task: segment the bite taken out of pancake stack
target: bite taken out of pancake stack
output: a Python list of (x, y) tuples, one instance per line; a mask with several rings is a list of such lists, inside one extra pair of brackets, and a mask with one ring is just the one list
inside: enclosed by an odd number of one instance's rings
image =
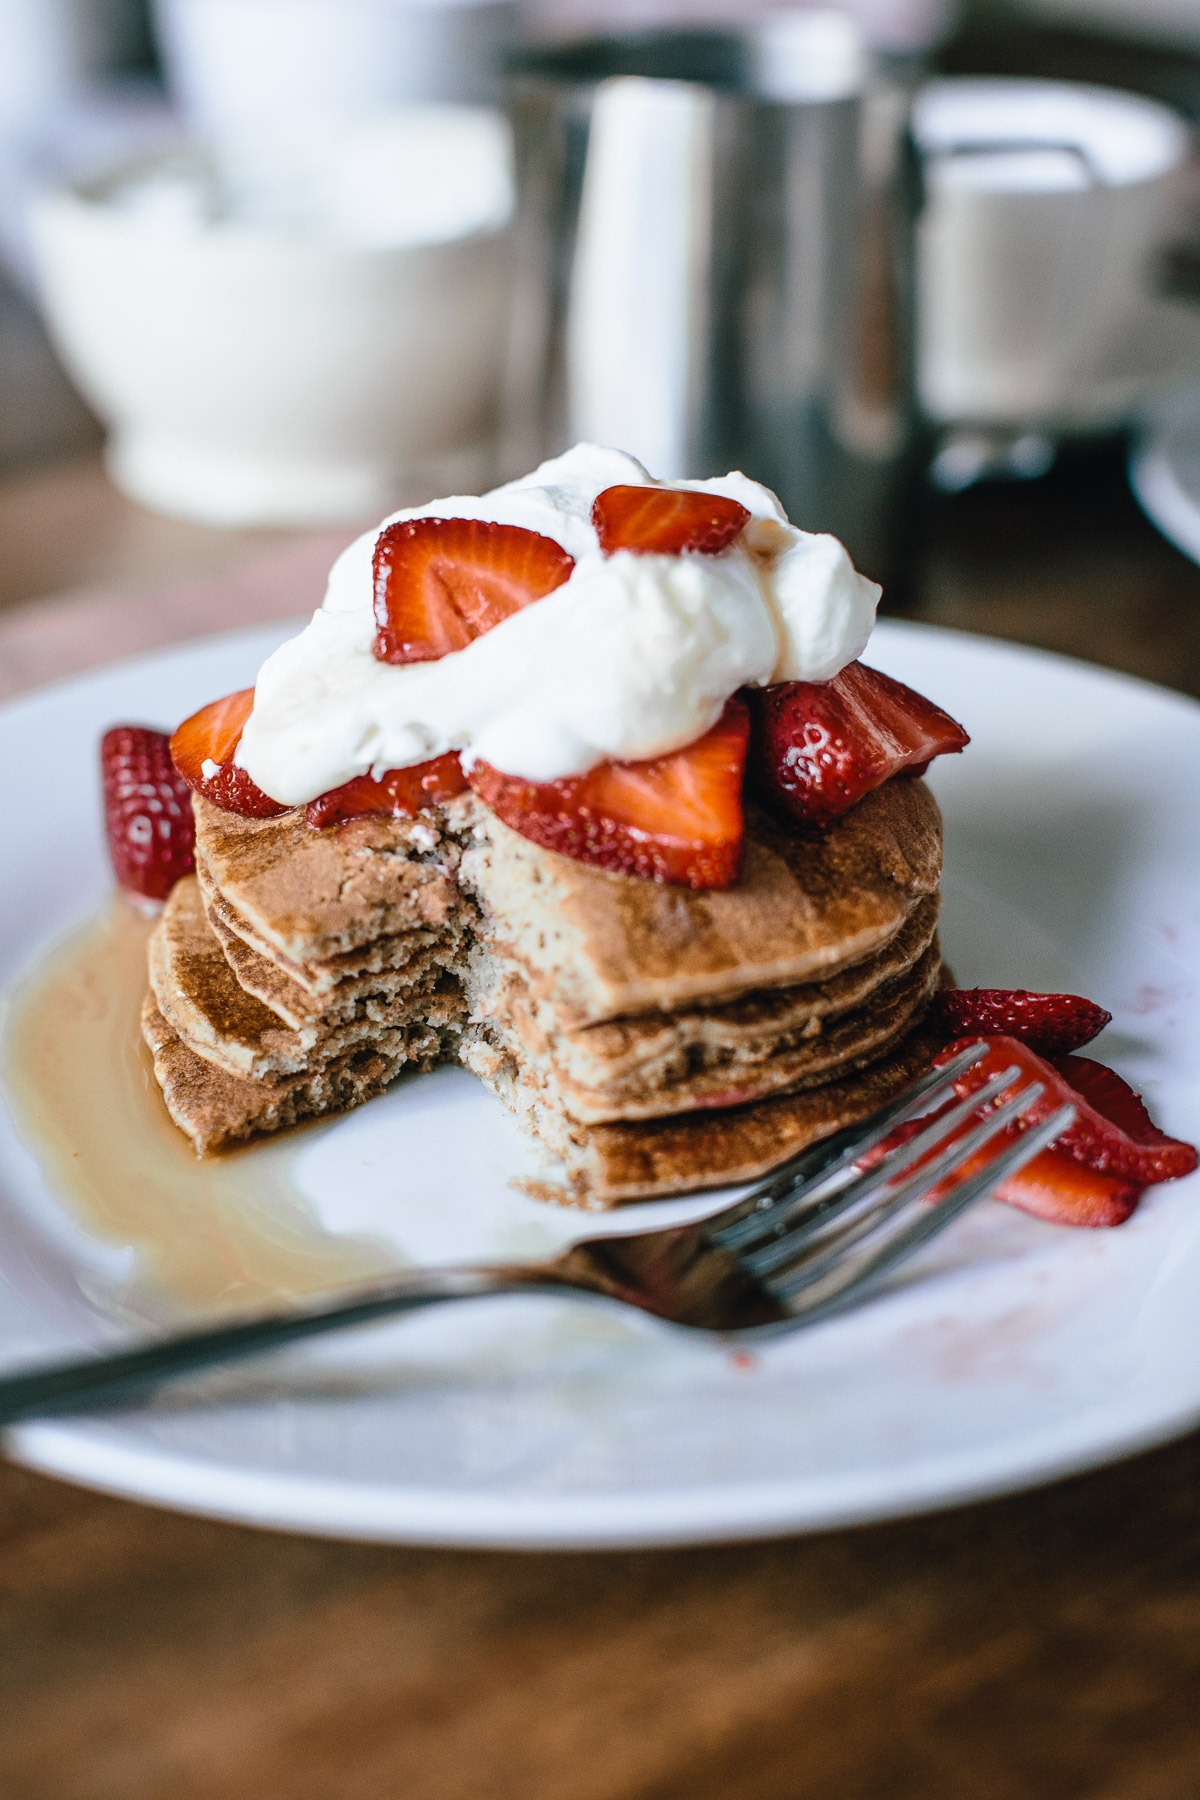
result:
[(177, 883), (152, 935), (144, 1029), (169, 1112), (201, 1153), (368, 1100), (398, 1075), (457, 1059), (478, 1075), (565, 1164), (571, 1198), (594, 1207), (724, 1185), (759, 1174), (818, 1138), (863, 1116), (909, 1082), (932, 1054), (921, 1022), (941, 974), (936, 932), (942, 835), (936, 805), (922, 781), (897, 777), (868, 795), (826, 834), (807, 838), (762, 814), (749, 815), (742, 878), (730, 888), (701, 892), (591, 867), (526, 840), (466, 794), (412, 820), (364, 818), (315, 832), (300, 811), (269, 819), (242, 818), (196, 797), (196, 876)]
[(260, 670), (256, 686), (209, 703), (174, 732), (169, 756), (195, 807), (194, 872), (175, 884), (151, 939), (144, 1028), (168, 1110), (201, 1154), (369, 1100), (394, 1079), (454, 1059), (476, 1074), (560, 1160), (569, 1197), (593, 1207), (714, 1187), (752, 1177), (876, 1107), (909, 1083), (936, 1047), (922, 1023), (942, 974), (936, 934), (942, 825), (921, 776), (932, 757), (962, 749), (967, 734), (933, 702), (861, 663), (879, 595), (835, 539), (791, 526), (774, 495), (738, 472), (703, 483), (662, 484), (624, 453), (583, 445), (494, 492), (407, 510), (352, 544), (333, 567), (324, 606)]

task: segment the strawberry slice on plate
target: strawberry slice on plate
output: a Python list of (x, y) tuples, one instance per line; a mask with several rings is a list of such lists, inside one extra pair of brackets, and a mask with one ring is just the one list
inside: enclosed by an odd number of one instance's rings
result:
[(242, 732), (253, 708), (255, 690), (251, 687), (213, 701), (182, 722), (170, 740), (170, 753), (175, 766), (187, 785), (223, 810), (254, 817), (273, 817), (289, 810), (266, 795), (233, 760)]
[[(1132, 1212), (1145, 1186), (1185, 1176), (1197, 1167), (1197, 1151), (1190, 1145), (1167, 1136), (1155, 1127), (1136, 1093), (1107, 1066), (1071, 1054), (1049, 1062), (1011, 1036), (988, 1036), (986, 1056), (955, 1082), (956, 1092), (963, 1097), (978, 1090), (990, 1076), (1016, 1064), (1025, 1078), (1040, 1081), (1044, 1091), (1023, 1116), (1034, 1124), (1066, 1102), (1075, 1106), (1076, 1119), (1052, 1144), (997, 1190), (997, 1197), (1054, 1222), (1089, 1226), (1118, 1224)], [(954, 1041), (934, 1061), (945, 1062), (972, 1040), (968, 1037)]]
[(517, 526), (471, 519), (426, 518), (395, 522), (380, 533), (374, 552), (375, 657), (384, 662), (400, 664), (435, 660), (463, 648), (519, 610), (551, 593), (568, 579), (575, 561), (555, 540)]
[(1111, 1021), (1111, 1013), (1081, 996), (1066, 994), (1043, 994), (1023, 990), (945, 989), (935, 997), (933, 1011), (950, 1037), (1007, 1035), (1021, 1041), (1045, 1057), (1061, 1057), (1089, 1042)]
[[(997, 1188), (995, 1197), (1050, 1222), (1088, 1228), (1117, 1226), (1130, 1216), (1147, 1186), (1186, 1175), (1198, 1165), (1194, 1147), (1165, 1135), (1153, 1123), (1139, 1097), (1114, 1071), (1090, 1059), (1069, 1055), (1048, 1062), (1011, 1036), (989, 1036), (984, 1040), (962, 1037), (939, 1054), (934, 1064), (945, 1062), (973, 1041), (987, 1044), (987, 1056), (955, 1082), (960, 1097), (977, 1091), (989, 1077), (1015, 1064), (1022, 1070), (1022, 1086), (1031, 1077), (1041, 1082), (1044, 1094), (1026, 1112), (1022, 1123), (1010, 1125), (1004, 1135), (1010, 1139), (1066, 1102), (1075, 1106), (1076, 1120), (1053, 1143)], [(928, 1115), (897, 1128), (862, 1161), (865, 1168), (932, 1123)], [(994, 1150), (994, 1142), (961, 1164), (955, 1176), (983, 1167)], [(926, 1197), (935, 1204), (945, 1189), (939, 1185)], [(972, 1129), (974, 1118), (957, 1127), (960, 1136)]]
[(961, 751), (969, 741), (966, 731), (942, 709), (903, 684), (859, 662), (852, 662), (830, 681), (782, 683), (753, 693), (754, 725), (752, 765), (757, 785), (767, 802), (811, 828), (825, 829), (874, 788), (898, 773), (922, 774), (934, 756)]
[(680, 489), (617, 485), (602, 491), (593, 504), (592, 519), (605, 555), (622, 549), (642, 554), (718, 554), (727, 549), (752, 517), (748, 509), (726, 496)]
[[(1015, 1064), (1026, 1078), (1040, 1083), (1044, 1091), (1024, 1115), (1029, 1123), (1039, 1122), (1066, 1102), (1075, 1105), (1076, 1120), (1055, 1140), (1054, 1149), (1099, 1172), (1128, 1178), (1144, 1186), (1189, 1174), (1198, 1164), (1194, 1147), (1166, 1136), (1150, 1126), (1151, 1137), (1133, 1136), (1094, 1102), (1105, 1097), (1098, 1080), (1088, 1070), (1077, 1078), (1093, 1088), (1090, 1096), (1076, 1087), (1069, 1072), (1042, 1057), (1010, 1036), (987, 1037), (987, 1054), (955, 1082), (956, 1092), (963, 1097), (979, 1089), (990, 1076)], [(1118, 1082), (1125, 1097), (1138, 1098), (1111, 1070), (1105, 1069), (1106, 1086), (1114, 1093)], [(946, 1060), (972, 1040), (959, 1038), (935, 1058), (935, 1065)], [(1062, 1060), (1070, 1072), (1091, 1060), (1071, 1057)]]
[(193, 871), (195, 828), (189, 788), (171, 761), (168, 734), (146, 726), (123, 724), (112, 727), (102, 738), (100, 754), (109, 855), (119, 884), (127, 893), (147, 901), (164, 901), (178, 880)]
[(740, 873), (743, 834), (742, 781), (750, 724), (745, 704), (735, 696), (711, 731), (684, 749), (640, 762), (607, 762), (582, 775), (539, 784), (507, 775), (480, 761), (469, 771), (469, 783), (501, 820), (539, 845), (611, 871), (700, 889), (730, 886)]
[[(1131, 1215), (1145, 1185), (1127, 1178), (1097, 1172), (1050, 1146), (998, 1186), (993, 1197), (1052, 1223), (1091, 1228), (1117, 1226)], [(897, 1127), (862, 1159), (859, 1166), (866, 1169), (881, 1161), (887, 1153), (912, 1138), (952, 1108), (951, 1102), (937, 1114), (924, 1116)], [(951, 1182), (983, 1168), (995, 1152), (995, 1141), (958, 1165), (952, 1177), (933, 1187), (924, 1198), (934, 1205), (948, 1192)], [(963, 1136), (975, 1123), (974, 1117), (958, 1128), (957, 1135)], [(1019, 1135), (1020, 1127), (1010, 1127), (1001, 1139), (1013, 1139)]]
[(996, 1198), (1047, 1222), (1082, 1228), (1110, 1228), (1124, 1223), (1136, 1208), (1144, 1188), (1135, 1181), (1098, 1172), (1052, 1148), (1042, 1151), (996, 1189)]
[(308, 805), (305, 819), (310, 827), (321, 828), (359, 817), (380, 815), (411, 819), (433, 804), (465, 791), (468, 785), (457, 752), (449, 752), (420, 764), (388, 772), (378, 780), (368, 775), (359, 776), (320, 796)]
[[(1088, 1106), (1147, 1152), (1148, 1166), (1161, 1171), (1152, 1175), (1151, 1180), (1175, 1179), (1190, 1172), (1196, 1165), (1196, 1151), (1189, 1145), (1166, 1135), (1153, 1123), (1140, 1095), (1112, 1069), (1094, 1059), (1068, 1054), (1054, 1057), (1054, 1065), (1066, 1083)], [(1159, 1161), (1154, 1161), (1155, 1151), (1160, 1153)]]

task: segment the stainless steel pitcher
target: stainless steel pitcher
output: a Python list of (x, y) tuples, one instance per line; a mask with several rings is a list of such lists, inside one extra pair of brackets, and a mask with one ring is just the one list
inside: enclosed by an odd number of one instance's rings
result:
[(659, 477), (699, 476), (738, 467), (777, 490), (795, 523), (841, 535), (864, 571), (883, 579), (896, 566), (897, 522), (912, 435), (910, 274), (914, 193), (906, 147), (907, 96), (902, 84), (873, 72), (855, 27), (840, 14), (781, 14), (747, 34), (662, 33), (573, 44), (524, 55), (512, 83), (519, 189), (514, 310), (502, 458), (512, 474), (582, 438), (628, 448)]

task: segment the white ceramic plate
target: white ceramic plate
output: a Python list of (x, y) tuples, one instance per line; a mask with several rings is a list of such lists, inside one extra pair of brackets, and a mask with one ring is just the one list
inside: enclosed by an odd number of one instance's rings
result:
[[(1129, 1225), (1112, 1232), (1067, 1231), (986, 1202), (943, 1237), (890, 1295), (861, 1311), (738, 1360), (728, 1349), (601, 1303), (506, 1299), (449, 1308), (315, 1347), (144, 1411), (28, 1426), (11, 1433), (11, 1452), (30, 1465), (106, 1490), (263, 1525), (397, 1541), (539, 1547), (678, 1543), (805, 1530), (902, 1514), (1029, 1485), (1160, 1441), (1200, 1421), (1200, 1181), (1153, 1189)], [(882, 625), (870, 657), (964, 719), (975, 740), (965, 756), (935, 763), (932, 781), (946, 813), (945, 945), (961, 982), (1082, 990), (1115, 1013), (1100, 1050), (1145, 1092), (1165, 1128), (1193, 1138), (1198, 1130), (1196, 973), (1200, 968), (1200, 707), (1179, 696), (1066, 660), (929, 628)], [(596, 1222), (523, 1197), (508, 1177), (537, 1163), (503, 1112), (463, 1071), (446, 1071), (401, 1084), (367, 1108), (299, 1138), (291, 1170), (311, 1234), (371, 1236), (387, 1255), (421, 1261), (552, 1249)], [(117, 718), (178, 718), (213, 695), (247, 683), (279, 633), (254, 630), (149, 657), (34, 695), (0, 713), (0, 786), (5, 820), (3, 981), (19, 976), (49, 942), (102, 902), (108, 886), (92, 761), (98, 732)], [(50, 1192), (7, 1120), (0, 1130), (0, 1360), (9, 1367), (115, 1334), (131, 1255), (86, 1235)], [(698, 1208), (694, 1201), (626, 1212), (629, 1227)]]

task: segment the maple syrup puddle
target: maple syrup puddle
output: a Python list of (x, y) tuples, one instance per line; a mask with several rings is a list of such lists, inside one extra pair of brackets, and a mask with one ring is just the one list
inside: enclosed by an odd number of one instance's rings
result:
[(321, 1123), (200, 1161), (167, 1114), (140, 1031), (149, 925), (118, 895), (103, 913), (42, 959), (13, 992), (4, 1018), (0, 1046), (0, 1085), (22, 1139), (37, 1158), (50, 1188), (89, 1233), (137, 1252), (137, 1275), (116, 1300), (123, 1311), (148, 1316), (160, 1311), (162, 1299), (189, 1313), (241, 1311), (363, 1280), (397, 1264), (396, 1254), (372, 1239), (330, 1236), (313, 1220), (291, 1177), (294, 1163)]

